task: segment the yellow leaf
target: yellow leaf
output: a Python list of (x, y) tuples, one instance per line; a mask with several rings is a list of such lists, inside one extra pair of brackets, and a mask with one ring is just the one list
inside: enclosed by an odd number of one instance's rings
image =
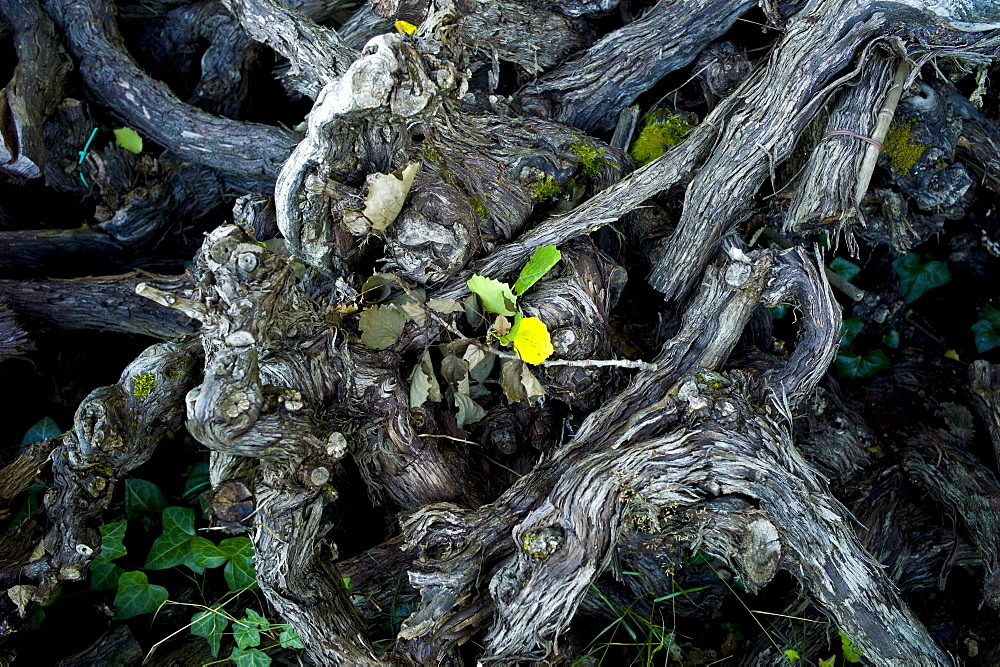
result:
[(527, 317), (522, 319), (516, 336), (513, 341), (514, 348), (523, 360), (532, 364), (537, 364), (548, 358), (554, 351), (549, 333), (544, 323), (538, 317)]
[(395, 25), (396, 29), (401, 33), (409, 34), (411, 35), (415, 33), (418, 28), (414, 25), (405, 21), (400, 20), (396, 20)]
[(951, 359), (958, 361), (960, 357), (954, 349), (950, 349), (945, 352), (944, 357)]

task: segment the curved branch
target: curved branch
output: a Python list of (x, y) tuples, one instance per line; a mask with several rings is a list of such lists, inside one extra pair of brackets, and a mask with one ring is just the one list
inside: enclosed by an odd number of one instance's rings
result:
[(563, 122), (586, 131), (611, 130), (615, 125), (619, 112), (666, 75), (689, 64), (705, 46), (726, 32), (741, 14), (757, 4), (752, 0), (661, 0), (640, 18), (607, 35), (591, 47), (541, 77), (521, 93), (519, 100), (526, 112)]
[(239, 172), (246, 178), (273, 178), (296, 142), (294, 134), (276, 127), (235, 121), (209, 114), (183, 103), (162, 83), (145, 74), (127, 53), (113, 17), (113, 7), (110, 0), (46, 0), (46, 9), (66, 35), (83, 77), (100, 100), (125, 118), (130, 125), (177, 154), (223, 172)]

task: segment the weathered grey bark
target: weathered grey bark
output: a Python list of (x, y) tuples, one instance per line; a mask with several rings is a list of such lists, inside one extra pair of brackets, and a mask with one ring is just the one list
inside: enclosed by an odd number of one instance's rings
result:
[[(672, 300), (688, 294), (707, 258), (711, 257), (724, 235), (749, 216), (752, 198), (780, 162), (789, 156), (798, 138), (829, 94), (848, 79), (833, 79), (851, 61), (859, 47), (877, 36), (893, 33), (905, 37), (915, 17), (958, 30), (967, 29), (975, 16), (982, 26), (1000, 20), (1000, 9), (986, 2), (891, 2), (868, 3), (851, 0), (826, 0), (809, 3), (790, 23), (785, 35), (769, 56), (766, 66), (759, 68), (707, 118), (723, 128), (716, 148), (686, 191), (683, 212), (665, 253), (657, 262), (650, 280), (652, 285)], [(941, 47), (972, 52), (996, 49), (991, 37), (976, 43), (974, 37), (967, 39), (964, 47)], [(959, 33), (951, 32), (943, 41), (966, 39)]]
[(955, 441), (959, 439), (940, 428), (936, 433), (929, 430), (915, 439), (914, 444), (903, 452), (901, 461), (913, 479), (956, 515), (965, 525), (971, 540), (977, 548), (986, 573), (982, 601), (994, 608), (1000, 608), (1000, 520), (1000, 486), (994, 474)]
[(989, 119), (980, 116), (967, 120), (963, 123), (962, 136), (958, 145), (964, 155), (968, 156), (970, 165), (982, 175), (983, 181), (995, 191), (1000, 193), (1000, 129)]
[[(599, 185), (629, 162), (622, 154), (557, 124), (490, 114), (466, 114), (457, 100), (467, 84), (455, 65), (423, 50), (419, 43), (404, 35), (380, 36), (370, 43), (368, 53), (353, 64), (345, 75), (325, 86), (309, 118), (308, 134), (283, 167), (277, 182), (275, 198), (278, 224), (292, 252), (322, 272), (334, 275), (351, 271), (359, 242), (377, 230), (363, 212), (369, 202), (360, 182), (367, 176), (393, 173), (414, 161), (426, 175), (415, 184), (415, 212), (404, 212), (388, 233), (390, 253), (402, 273), (421, 282), (436, 282), (455, 274), (478, 249), (516, 236), (537, 204), (540, 185), (565, 186), (584, 162), (581, 151), (592, 151), (591, 169)], [(434, 191), (433, 205), (440, 211), (421, 210), (419, 192)], [(441, 246), (425, 257), (427, 239)], [(449, 219), (455, 217), (463, 223), (459, 227)]]
[[(656, 264), (650, 279), (651, 284), (670, 298), (683, 297), (694, 283), (698, 270), (713, 253), (723, 235), (736, 224), (748, 217), (753, 196), (779, 162), (790, 154), (800, 134), (831, 90), (823, 88), (853, 57), (857, 48), (887, 21), (871, 5), (850, 0), (827, 0), (812, 3), (793, 19), (786, 34), (772, 52), (766, 66), (759, 68), (709, 116), (709, 120), (722, 128), (717, 146), (685, 193), (684, 208), (675, 233), (668, 243), (666, 251)], [(792, 70), (800, 75), (788, 76)]]
[(465, 282), (473, 271), (482, 275), (501, 276), (524, 264), (536, 247), (551, 244), (558, 245), (616, 221), (637, 208), (647, 199), (687, 179), (711, 147), (714, 131), (709, 125), (701, 125), (693, 130), (686, 140), (652, 162), (638, 169), (616, 183), (604, 189), (570, 212), (548, 218), (509, 243), (503, 245), (473, 264), (471, 270), (456, 277), (444, 285), (437, 294), (444, 297), (460, 298), (469, 292)]
[(119, 626), (118, 628), (105, 634), (85, 650), (59, 662), (57, 667), (84, 667), (97, 664), (117, 664), (121, 665), (139, 663), (144, 659), (145, 653), (142, 647), (127, 626)]
[(291, 78), (299, 92), (314, 99), (324, 85), (333, 78), (343, 74), (359, 54), (345, 43), (334, 30), (318, 25), (305, 15), (274, 0), (223, 0), (226, 5), (253, 39), (265, 43), (292, 63)]
[(321, 517), (327, 500), (321, 488), (315, 488), (315, 479), (305, 481), (306, 489), (289, 487), (290, 480), (300, 479), (299, 462), (290, 457), (288, 461), (263, 461), (256, 497), (259, 509), (255, 520), (260, 523), (253, 535), (257, 579), (267, 599), (280, 615), (296, 629), (317, 665), (380, 664), (357, 610), (348, 599), (342, 576), (334, 566), (321, 558), (319, 542), (328, 528)]
[(0, 298), (0, 361), (23, 355), (35, 347), (23, 329), (6, 301)]
[[(948, 663), (893, 587), (925, 587), (955, 562), (985, 563), (995, 583), (995, 519), (980, 506), (997, 492), (983, 468), (937, 446), (905, 453), (925, 485), (982, 536), (947, 553), (926, 517), (913, 518), (923, 542), (908, 533), (863, 534), (814, 467), (830, 476), (839, 492), (858, 471), (873, 475), (874, 433), (857, 417), (860, 409), (829, 387), (813, 392), (836, 351), (841, 320), (820, 268), (801, 250), (749, 252), (730, 243), (729, 261), (709, 266), (719, 240), (752, 209), (755, 193), (838, 85), (837, 75), (876, 34), (905, 34), (904, 22), (936, 8), (951, 27), (986, 29), (997, 10), (989, 3), (812, 1), (793, 22), (771, 59), (676, 147), (638, 171), (622, 152), (555, 121), (514, 117), (492, 90), (496, 60), (515, 62), (522, 74), (557, 67), (538, 87), (605, 58), (597, 48), (560, 67), (559, 60), (591, 39), (570, 16), (613, 8), (615, 2), (499, 3), (434, 2), (417, 35), (382, 35), (357, 55), (332, 32), (270, 0), (229, 1), (251, 34), (289, 58), (301, 91), (317, 96), (306, 134), (278, 175), (274, 208), (258, 196), (239, 203), (236, 222), (210, 233), (187, 282), (136, 284), (139, 294), (202, 323), (198, 333), (205, 364), (186, 343), (155, 347), (131, 366), (118, 385), (94, 392), (56, 451), (47, 556), (24, 572), (42, 577), (41, 600), (61, 581), (81, 578), (95, 546), (97, 518), (116, 479), (145, 458), (160, 433), (179, 424), (185, 391), (187, 430), (212, 452), (210, 479), (215, 490), (240, 488), (255, 511), (252, 526), (216, 517), (235, 531), (251, 528), (263, 594), (302, 637), (317, 664), (370, 663), (379, 660), (341, 581), (345, 573), (367, 592), (378, 584), (421, 602), (401, 632), (397, 657), (424, 664), (457, 659), (457, 647), (489, 624), (484, 663), (561, 658), (558, 641), (598, 576), (618, 557), (667, 593), (670, 582), (652, 554), (701, 550), (716, 556), (752, 590), (766, 585), (780, 568), (792, 572), (813, 601), (877, 664)], [(573, 437), (562, 437), (553, 409), (506, 405), (498, 391), (484, 388), (481, 438), (437, 406), (411, 407), (405, 372), (417, 351), (443, 345), (460, 327), (456, 318), (412, 317), (396, 342), (379, 352), (354, 340), (360, 267), (395, 271), (402, 290), (428, 296), (464, 297), (469, 272), (500, 278), (519, 268), (538, 245), (560, 244), (564, 262), (519, 301), (520, 309), (547, 322), (559, 360), (585, 363), (536, 368), (555, 399), (562, 390), (580, 412), (599, 404)], [(267, 190), (294, 139), (287, 133), (210, 117), (182, 105), (129, 61), (113, 24), (110, 3), (51, 0), (93, 90), (133, 124), (161, 122), (153, 107), (181, 113), (181, 124), (150, 137), (205, 164)], [(660, 355), (615, 397), (599, 362), (612, 361), (609, 319), (623, 272), (582, 235), (620, 219), (693, 176), (680, 225), (652, 282), (677, 297), (709, 267), (699, 292)], [(386, 567), (373, 574), (363, 556), (338, 565), (324, 509), (337, 498), (338, 461), (350, 452), (371, 495), (402, 507), (405, 538), (370, 550)], [(742, 11), (746, 3), (688, 1), (658, 7), (602, 42), (609, 50), (668, 22), (670, 8), (683, 19), (662, 67), (675, 68)], [(755, 309), (786, 301), (799, 304), (803, 334), (790, 356), (729, 359)], [(555, 86), (545, 94), (565, 103), (581, 90), (600, 90), (577, 106), (604, 123), (593, 104), (605, 104), (608, 118), (663, 75), (658, 71), (609, 77), (611, 86), (630, 91), (608, 101), (604, 88)], [(134, 302), (107, 294), (140, 278), (56, 284), (81, 316), (100, 298), (109, 324)], [(873, 525), (899, 509), (894, 470), (849, 501)], [(390, 217), (376, 225), (366, 214), (379, 177), (399, 179), (410, 164), (419, 169)], [(53, 283), (5, 285), (50, 322), (60, 310), (39, 305)], [(151, 309), (125, 326), (165, 336), (192, 322), (163, 319)], [(272, 217), (293, 253), (319, 274), (254, 242), (273, 236)], [(475, 474), (494, 470), (493, 449), (510, 458), (512, 476), (482, 481)], [(942, 30), (943, 52), (987, 49)], [(632, 238), (644, 236), (650, 219), (637, 214), (625, 218)], [(472, 54), (490, 68), (485, 83), (468, 77)], [(565, 208), (593, 196), (565, 214), (548, 217), (554, 188)], [(791, 420), (799, 407), (811, 412), (793, 443)], [(383, 591), (362, 604), (367, 615), (388, 603)], [(145, 398), (133, 383), (151, 374), (158, 383)], [(124, 198), (127, 190), (108, 177), (106, 199)], [(201, 133), (207, 153), (174, 131)], [(263, 152), (242, 145), (251, 131)], [(178, 209), (185, 201), (167, 199), (155, 205)], [(880, 106), (872, 97), (855, 119)], [(665, 42), (652, 38), (646, 59)], [(553, 33), (548, 51), (539, 34)], [(840, 164), (841, 186), (851, 170)]]
[[(173, 70), (197, 69), (201, 72), (187, 102), (210, 113), (232, 118), (239, 118), (246, 102), (250, 87), (250, 68), (259, 55), (260, 47), (253, 42), (240, 25), (219, 0), (207, 0), (180, 6), (168, 12), (161, 20), (154, 23), (142, 47), (155, 50), (152, 55), (161, 65)], [(197, 54), (200, 41), (209, 43), (200, 58), (195, 60), (189, 56)]]
[(45, 496), (45, 507), (52, 526), (42, 543), (46, 555), (25, 567), (25, 573), (40, 580), (34, 595), (36, 601), (45, 603), (63, 581), (78, 581), (86, 576), (87, 568), (101, 545), (100, 525), (102, 512), (109, 503), (116, 483), (133, 468), (147, 461), (155, 448), (168, 432), (176, 432), (183, 423), (183, 396), (200, 374), (200, 350), (196, 341), (157, 344), (149, 348), (126, 368), (117, 384), (97, 389), (87, 397), (75, 413), (73, 430), (63, 435), (61, 443), (52, 454), (53, 487)]
[(65, 81), (72, 65), (57, 37), (55, 27), (36, 0), (3, 0), (0, 4), (0, 19), (13, 30), (18, 62), (12, 79), (0, 93), (0, 170), (15, 177), (28, 179), (41, 177), (47, 160), (47, 155), (42, 126), (63, 99)]
[[(287, 261), (251, 242), (242, 229), (228, 225), (209, 235), (194, 272), (203, 288), (192, 300), (141, 287), (141, 291), (178, 309), (197, 315), (204, 322), (201, 337), (206, 353), (205, 382), (187, 395), (189, 433), (220, 455), (258, 459), (255, 544), (260, 584), (271, 603), (299, 631), (319, 665), (375, 661), (374, 654), (335, 568), (322, 566), (318, 543), (323, 534), (322, 507), (337, 494), (329, 484), (333, 464), (348, 452), (346, 409), (368, 416), (356, 439), (355, 456), (369, 478), (405, 506), (461, 497), (475, 486), (464, 481), (458, 461), (416, 438), (408, 418), (408, 402), (393, 358), (349, 348), (329, 326), (296, 282)], [(287, 356), (292, 339), (301, 352)]]
[(0, 256), (0, 275), (8, 276), (71, 275), (103, 273), (140, 266), (151, 262), (151, 247), (168, 236), (168, 230), (184, 227), (206, 216), (224, 201), (223, 185), (215, 172), (197, 163), (166, 153), (155, 159), (145, 156), (140, 157), (112, 144), (99, 151), (90, 151), (80, 166), (82, 173), (86, 172), (91, 194), (100, 198), (95, 213), (98, 224), (74, 229), (58, 230), (0, 231), (0, 241), (11, 251)]
[(161, 83), (146, 75), (127, 53), (114, 20), (113, 6), (109, 0), (46, 0), (46, 9), (65, 34), (84, 80), (99, 99), (124, 117), (129, 125), (180, 156), (223, 172), (236, 172), (248, 179), (273, 176), (296, 142), (292, 132), (275, 127), (235, 121), (212, 115), (183, 103)]
[[(0, 242), (9, 251), (0, 257), (0, 275), (8, 276), (43, 275), (47, 273), (76, 269), (81, 272), (88, 271), (87, 267), (96, 267), (98, 271), (104, 271), (127, 268), (134, 255), (130, 250), (119, 244), (99, 228), (83, 227), (76, 229), (58, 230), (0, 231)], [(53, 267), (58, 267), (59, 271), (53, 271)]]
[(135, 294), (135, 286), (144, 282), (163, 290), (178, 291), (193, 286), (187, 276), (161, 276), (140, 271), (123, 275), (93, 278), (29, 280), (0, 280), (0, 294), (31, 330), (86, 330), (111, 331), (148, 336), (168, 340), (197, 331), (197, 323), (182, 313), (151, 302)]
[(986, 426), (991, 438), (996, 456), (1000, 461), (1000, 365), (993, 364), (980, 360), (975, 360), (969, 370), (970, 399), (973, 407)]
[(589, 46), (593, 38), (587, 25), (554, 12), (539, 8), (537, 4), (529, 2), (524, 3), (513, 0), (498, 0), (491, 2), (476, 2), (471, 11), (462, 14), (455, 23), (455, 39), (469, 50), (485, 60), (512, 62), (527, 74), (534, 75), (549, 70), (571, 54)]
[(0, 470), (0, 503), (6, 505), (12, 501), (21, 493), (27, 489), (45, 465), (53, 449), (60, 443), (59, 439), (49, 438), (29, 445), (18, 456), (15, 460)]
[(542, 76), (519, 95), (521, 106), (528, 113), (562, 122), (588, 132), (613, 129), (620, 111), (653, 86), (664, 76), (689, 64), (704, 47), (727, 31), (740, 15), (757, 3), (749, 0), (661, 0), (639, 19), (605, 36), (590, 48)]
[(824, 132), (811, 152), (804, 172), (793, 196), (783, 227), (786, 231), (792, 229), (801, 234), (829, 233), (830, 238), (839, 239), (841, 231), (848, 229), (853, 219), (861, 218), (860, 203), (865, 194), (899, 96), (910, 70), (882, 50), (875, 50), (867, 55), (858, 72), (858, 81), (844, 90), (825, 124)]
[[(740, 260), (712, 272), (680, 331), (656, 361), (663, 370), (637, 376), (630, 388), (591, 415), (573, 440), (495, 501), (473, 512), (449, 505), (427, 506), (403, 525), (410, 545), (422, 549), (410, 580), (422, 593), (421, 609), (406, 622), (400, 637), (411, 640), (407, 653), (416, 660), (448, 654), (448, 643), (467, 637), (463, 619), (485, 615), (491, 604), (476, 591), (479, 572), (491, 571), (490, 596), (497, 608), (484, 662), (542, 658), (555, 650), (555, 641), (593, 578), (605, 568), (630, 506), (655, 517), (662, 508), (687, 505), (704, 496), (737, 493), (757, 499), (771, 518), (755, 521), (744, 539), (752, 546), (761, 585), (780, 567), (792, 571), (866, 654), (877, 661), (902, 663), (914, 657), (941, 665), (948, 662), (849, 530), (849, 523), (823, 482), (798, 456), (785, 429), (776, 418), (806, 397), (830, 361), (839, 320), (829, 290), (809, 261), (794, 252), (778, 262), (766, 253)], [(793, 297), (805, 310), (806, 335), (788, 361), (756, 380), (705, 372), (688, 375), (695, 367), (712, 368), (728, 355), (758, 298), (767, 301)], [(774, 417), (749, 407), (757, 399), (772, 407)], [(886, 613), (897, 619), (885, 624)]]

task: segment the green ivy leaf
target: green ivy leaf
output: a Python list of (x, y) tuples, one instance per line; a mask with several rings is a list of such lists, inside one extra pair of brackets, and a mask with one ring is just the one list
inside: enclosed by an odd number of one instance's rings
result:
[(843, 258), (837, 257), (830, 262), (829, 267), (830, 269), (848, 281), (855, 277), (861, 271), (861, 267), (854, 263)]
[(397, 307), (391, 306), (374, 306), (363, 311), (359, 318), (359, 327), (362, 331), (361, 342), (371, 349), (386, 349), (395, 343), (402, 333), (407, 319), (406, 313)]
[(180, 533), (169, 533), (165, 532), (153, 543), (148, 556), (144, 568), (150, 570), (157, 570), (170, 568), (189, 562), (193, 565), (197, 565), (194, 561), (190, 546), (190, 537)]
[(224, 570), (224, 576), (230, 590), (257, 589), (256, 574), (254, 567), (254, 548), (249, 538), (238, 537), (225, 540), (220, 544), (220, 548), (230, 552), (230, 559)]
[(990, 305), (986, 305), (980, 312), (981, 319), (983, 319), (991, 323), (996, 329), (1000, 330), (1000, 310), (997, 309)]
[(484, 310), (506, 316), (515, 316), (516, 297), (511, 290), (510, 286), (502, 282), (476, 274), (474, 274), (467, 282), (468, 289), (480, 297)]
[(528, 262), (522, 269), (513, 289), (515, 295), (520, 296), (540, 279), (558, 263), (561, 258), (561, 254), (554, 244), (537, 247)]
[(265, 618), (250, 608), (246, 609), (245, 618), (233, 623), (233, 633), (234, 639), (238, 647), (242, 649), (259, 646), (261, 639), (260, 634), (260, 630), (265, 630), (271, 626)]
[(90, 566), (90, 581), (92, 590), (114, 590), (118, 588), (121, 575), (125, 573), (124, 569), (117, 565), (108, 561), (94, 560)]
[(862, 655), (858, 652), (851, 639), (846, 634), (841, 631), (839, 633), (842, 644), (842, 651), (845, 661), (852, 663), (860, 663), (862, 659)]
[(252, 559), (253, 553), (253, 548), (252, 541), (248, 537), (238, 537), (228, 538), (220, 542), (219, 549), (229, 557), (233, 557), (246, 552)]
[(917, 254), (909, 253), (896, 258), (892, 263), (893, 268), (899, 278), (901, 291), (907, 303), (912, 303), (933, 288), (941, 286), (951, 281), (951, 275), (947, 267), (943, 262), (935, 261), (923, 262)]
[(892, 330), (883, 336), (882, 340), (887, 346), (893, 349), (898, 348), (899, 342), (899, 332), (896, 330)]
[(238, 647), (234, 647), (232, 652), (229, 657), (238, 667), (267, 667), (271, 664), (272, 660), (268, 655), (261, 650), (254, 648), (242, 649)]
[(1000, 333), (993, 323), (986, 319), (981, 319), (972, 325), (971, 329), (974, 335), (975, 344), (978, 352), (983, 353), (1000, 346)]
[(201, 491), (210, 485), (209, 472), (209, 465), (207, 461), (201, 461), (192, 466), (188, 474), (183, 491), (183, 497), (187, 497)]
[(22, 439), (21, 446), (28, 445), (50, 438), (58, 437), (62, 432), (51, 417), (44, 417), (29, 428)]
[(46, 488), (45, 484), (34, 484), (29, 487), (27, 496), (26, 498), (7, 525), (7, 530), (9, 531), (20, 525), (23, 521), (34, 516), (39, 510), (41, 506), (41, 498)]
[(217, 657), (220, 649), (222, 636), (229, 623), (228, 619), (221, 611), (221, 605), (217, 605), (211, 609), (197, 613), (192, 616), (192, 624), (190, 630), (192, 634), (205, 638), (210, 648), (213, 657)]
[(152, 545), (144, 568), (154, 570), (165, 569), (183, 564), (196, 573), (204, 573), (204, 567), (198, 564), (195, 559), (194, 544), (201, 542), (207, 543), (209, 547), (215, 547), (207, 539), (194, 535), (194, 509), (172, 506), (163, 510), (162, 517), (163, 532)]
[(972, 325), (971, 329), (975, 336), (975, 344), (978, 352), (982, 353), (1000, 346), (1000, 311), (990, 305), (986, 305), (980, 312), (980, 318), (976, 323)]
[(37, 608), (29, 618), (24, 627), (25, 632), (38, 629), (40, 628), (45, 618), (45, 611), (41, 608)]
[(843, 320), (841, 331), (840, 346), (846, 346), (851, 344), (851, 343), (864, 327), (864, 323), (858, 318), (848, 318)]
[(138, 154), (142, 152), (143, 148), (143, 141), (139, 134), (134, 130), (124, 126), (123, 128), (115, 129), (114, 133), (117, 145), (131, 152)]
[(278, 625), (277, 627), (282, 629), (279, 639), (281, 647), (292, 649), (305, 649), (305, 645), (301, 640), (296, 630), (288, 624)]
[(147, 575), (141, 571), (126, 572), (120, 576), (114, 605), (117, 610), (116, 620), (122, 620), (143, 614), (155, 612), (168, 598), (168, 590), (161, 586), (149, 584)]
[(783, 651), (783, 653), (789, 662), (793, 663), (801, 658), (799, 652), (793, 649), (788, 649)]
[(219, 567), (226, 563), (230, 558), (229, 554), (205, 538), (192, 539), (190, 545), (194, 563), (198, 566), (208, 568), (214, 568)]
[(141, 513), (155, 513), (167, 506), (167, 501), (158, 487), (151, 482), (139, 479), (126, 480), (125, 505), (127, 518), (133, 518)]
[(834, 363), (841, 376), (850, 379), (864, 379), (872, 377), (880, 372), (890, 369), (892, 365), (887, 356), (880, 350), (874, 350), (861, 355), (850, 348), (840, 349)]
[(109, 562), (126, 555), (127, 551), (123, 543), (126, 527), (126, 520), (124, 520), (102, 525), (100, 529), (102, 537), (100, 550), (95, 557), (95, 561)]
[(195, 535), (194, 522), (194, 510), (189, 508), (177, 506), (172, 506), (164, 509), (162, 513), (162, 524), (165, 533), (181, 533), (191, 536)]

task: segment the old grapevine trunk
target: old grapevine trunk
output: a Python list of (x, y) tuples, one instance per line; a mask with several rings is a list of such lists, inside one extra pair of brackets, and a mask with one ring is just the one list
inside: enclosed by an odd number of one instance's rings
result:
[[(277, 615), (295, 628), (315, 664), (448, 663), (470, 656), (470, 639), (483, 636), (475, 658), (487, 665), (574, 658), (571, 623), (579, 609), (599, 610), (589, 598), (601, 576), (641, 568), (657, 596), (671, 593), (674, 571), (658, 565), (700, 551), (754, 592), (788, 571), (814, 606), (874, 664), (951, 664), (899, 591), (929, 585), (931, 566), (913, 564), (897, 538), (872, 531), (871, 520), (892, 513), (886, 478), (864, 477), (865, 495), (843, 494), (855, 471), (872, 465), (869, 426), (846, 433), (834, 412), (860, 412), (822, 381), (841, 341), (841, 314), (818, 252), (805, 241), (818, 228), (851, 241), (889, 122), (921, 63), (939, 54), (974, 63), (990, 62), (1000, 46), (1000, 9), (992, 2), (969, 0), (833, 0), (765, 4), (780, 33), (767, 53), (678, 143), (639, 168), (627, 152), (629, 105), (692, 61), (753, 4), (731, 0), (662, 0), (599, 39), (587, 17), (614, 10), (616, 2), (372, 2), (338, 30), (318, 22), (335, 3), (223, 0), (164, 10), (175, 40), (203, 38), (205, 16), (224, 23), (188, 103), (141, 69), (126, 49), (110, 0), (0, 1), (0, 12), (14, 32), (21, 64), (1, 100), (4, 170), (80, 196), (71, 150), (56, 135), (80, 136), (91, 111), (63, 97), (68, 55), (58, 48), (32, 65), (29, 40), (52, 42), (59, 29), (95, 107), (105, 107), (166, 149), (154, 160), (109, 146), (80, 159), (108, 216), (100, 227), (58, 234), (7, 232), (13, 253), (0, 264), (9, 273), (64, 252), (112, 268), (135, 265), (168, 229), (197, 219), (227, 196), (244, 192), (230, 221), (208, 232), (184, 277), (137, 272), (105, 278), (0, 281), (3, 302), (35, 329), (101, 327), (162, 338), (125, 369), (118, 383), (95, 390), (78, 408), (73, 430), (0, 470), (5, 499), (23, 491), (34, 468), (51, 450), (50, 522), (40, 557), (25, 546), (38, 535), (24, 531), (7, 569), (35, 578), (34, 600), (47, 601), (61, 583), (82, 580), (100, 545), (100, 524), (120, 479), (151, 457), (159, 440), (183, 428), (211, 453), (211, 485), (218, 499), (239, 488), (253, 504), (252, 521), (220, 523), (253, 539), (258, 584)], [(899, 454), (902, 467), (977, 536), (962, 557), (984, 570), (983, 600), (998, 605), (996, 478), (957, 441), (927, 429)], [(552, 358), (532, 368), (498, 342), (512, 323), (485, 312), (466, 283), (473, 274), (505, 280), (546, 244), (560, 246), (562, 261), (517, 301), (514, 322), (539, 317), (551, 335)], [(295, 130), (237, 120), (247, 67), (262, 43), (286, 60), (281, 83), (313, 102), (308, 117)], [(355, 470), (372, 498), (399, 513), (396, 537), (340, 562), (330, 511)], [(764, 224), (796, 234), (800, 247), (753, 249), (733, 230), (763, 208), (757, 194), (777, 194), (779, 169), (801, 143), (816, 146), (787, 184), (789, 208)], [(414, 603), (389, 652), (377, 650), (364, 619), (396, 601), (397, 594)], [(986, 364), (972, 368), (972, 402), (997, 443), (997, 369)], [(627, 280), (657, 321), (635, 336), (613, 316)], [(799, 313), (794, 349), (781, 351), (759, 325), (782, 303)], [(992, 179), (991, 124), (974, 117), (966, 147)], [(32, 67), (53, 71), (36, 91), (23, 88)], [(664, 202), (683, 199), (673, 222)], [(518, 85), (515, 93), (500, 94), (503, 77)], [(593, 234), (614, 224), (620, 236)]]

